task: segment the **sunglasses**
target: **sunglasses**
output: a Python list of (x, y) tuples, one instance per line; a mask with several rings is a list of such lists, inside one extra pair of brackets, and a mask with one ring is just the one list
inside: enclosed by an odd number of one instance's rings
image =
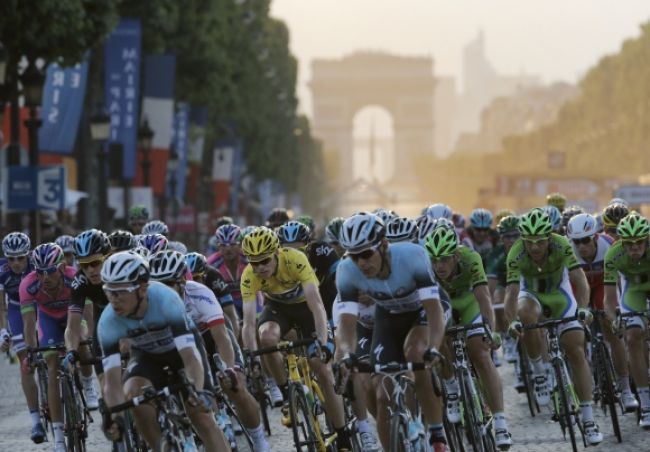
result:
[(22, 261), (26, 259), (26, 256), (11, 256), (7, 257), (7, 259), (9, 262), (19, 261)]
[(269, 257), (260, 261), (252, 262), (250, 262), (251, 266), (255, 267), (260, 266), (265, 266), (271, 263), (273, 256)]
[(592, 236), (588, 236), (590, 237), (586, 237), (579, 239), (574, 239), (572, 240), (575, 245), (585, 245), (591, 242), (593, 238)]
[(634, 246), (639, 245), (646, 242), (649, 239), (646, 237), (647, 238), (635, 239), (622, 239), (622, 244), (625, 246)]
[(435, 263), (446, 263), (450, 261), (453, 257), (453, 255), (447, 255), (445, 256), (440, 256), (432, 257), (431, 260)]
[(373, 257), (378, 248), (377, 246), (376, 246), (361, 252), (353, 254), (349, 254), (350, 258), (355, 262), (356, 262), (361, 259), (366, 260), (367, 260)]
[(89, 262), (85, 262), (81, 263), (81, 261), (79, 264), (82, 269), (91, 268), (95, 268), (102, 265), (104, 260), (105, 259), (98, 259)]
[(55, 266), (51, 267), (43, 269), (36, 269), (37, 276), (38, 275), (49, 275), (54, 273), (58, 270), (58, 266)]
[(106, 294), (109, 294), (113, 296), (117, 297), (124, 294), (132, 293), (139, 289), (141, 285), (137, 284), (129, 287), (118, 288), (114, 288), (106, 285), (103, 285), (102, 287)]
[(217, 245), (220, 247), (229, 247), (240, 246), (240, 242), (232, 242), (230, 243), (218, 243)]
[(532, 244), (540, 244), (548, 241), (548, 237), (535, 238), (535, 239), (527, 237), (522, 237), (522, 240), (527, 243)]

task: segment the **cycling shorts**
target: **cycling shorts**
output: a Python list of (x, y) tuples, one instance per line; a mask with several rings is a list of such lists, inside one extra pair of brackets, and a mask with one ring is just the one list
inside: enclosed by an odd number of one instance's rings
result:
[[(648, 308), (648, 299), (650, 296), (650, 282), (640, 283), (630, 283), (623, 275), (621, 278), (621, 286), (620, 305), (622, 313), (637, 311), (646, 311)], [(626, 328), (645, 328), (645, 321), (640, 317), (634, 317), (626, 319)]]
[(312, 334), (316, 332), (315, 326), (314, 317), (306, 302), (289, 304), (281, 303), (267, 300), (263, 310), (258, 321), (258, 326), (271, 321), (277, 323), (280, 327), (281, 337), (284, 337), (293, 327), (299, 327), (302, 338), (307, 338), (312, 337)]
[[(38, 325), (38, 338), (40, 347), (45, 347), (49, 346), (60, 345), (64, 343), (64, 335), (67, 323), (67, 315), (61, 318), (55, 318), (39, 310), (37, 319)], [(46, 352), (42, 355), (50, 355), (55, 352)]]
[(12, 350), (16, 353), (23, 351), (26, 347), (24, 340), (23, 329), (23, 321), (20, 309), (20, 305), (8, 303), (7, 312), (7, 320), (12, 343)]
[(372, 365), (379, 364), (385, 364), (391, 362), (405, 362), (404, 349), (404, 343), (408, 334), (414, 327), (427, 325), (426, 311), (421, 306), (418, 310), (402, 313), (391, 313), (386, 309), (376, 306), (375, 311), (375, 322), (373, 331), (370, 356)]

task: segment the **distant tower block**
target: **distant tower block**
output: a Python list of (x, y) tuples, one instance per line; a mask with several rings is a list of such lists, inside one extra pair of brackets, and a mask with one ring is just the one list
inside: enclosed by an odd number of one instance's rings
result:
[(313, 100), (313, 122), (314, 134), (325, 142), (325, 149), (335, 150), (338, 154), (338, 187), (351, 183), (353, 175), (353, 118), (359, 110), (369, 105), (377, 105), (386, 109), (393, 117), (395, 168), (392, 183), (413, 182), (412, 166), (419, 154), (434, 155), (434, 91), (433, 60), (429, 57), (402, 57), (385, 53), (359, 52), (340, 59), (326, 60), (321, 59), (312, 61), (312, 79), (309, 84)]

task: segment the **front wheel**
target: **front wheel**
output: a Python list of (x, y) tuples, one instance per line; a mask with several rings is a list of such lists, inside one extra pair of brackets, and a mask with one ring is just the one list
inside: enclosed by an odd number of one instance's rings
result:
[(301, 384), (291, 384), (289, 390), (289, 413), (291, 421), (295, 447), (298, 452), (308, 451), (309, 452), (316, 452), (318, 448), (317, 441), (309, 404)]
[(73, 386), (74, 384), (69, 378), (61, 377), (60, 382), (60, 393), (63, 406), (64, 422), (64, 426), (66, 437), (68, 450), (75, 452), (85, 452), (85, 442), (82, 433), (82, 409), (81, 404)]
[(555, 372), (556, 382), (556, 408), (558, 412), (556, 414), (566, 439), (566, 432), (568, 429), (573, 452), (577, 452), (578, 451), (575, 432), (575, 424), (576, 419), (569, 393), (568, 392), (568, 385), (563, 368), (565, 363), (557, 359), (553, 364)]
[(389, 452), (411, 452), (411, 447), (408, 435), (408, 423), (401, 415), (392, 415), (390, 422), (390, 437)]

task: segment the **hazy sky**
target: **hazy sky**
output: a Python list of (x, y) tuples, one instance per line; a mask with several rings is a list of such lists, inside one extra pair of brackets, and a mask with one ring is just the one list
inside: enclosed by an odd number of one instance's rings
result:
[(650, 0), (273, 0), (271, 14), (286, 21), (291, 31), (291, 49), (300, 60), (299, 93), (303, 110), (311, 115), (310, 92), (305, 85), (310, 78), (310, 61), (315, 58), (341, 57), (356, 50), (383, 50), (408, 55), (431, 55), (434, 59), (435, 74), (460, 76), (462, 47), (484, 29), (488, 58), (499, 72), (505, 74), (523, 71), (542, 76), (544, 81), (564, 80), (574, 82), (604, 54), (617, 52), (624, 39), (639, 36), (639, 24), (650, 20)]

